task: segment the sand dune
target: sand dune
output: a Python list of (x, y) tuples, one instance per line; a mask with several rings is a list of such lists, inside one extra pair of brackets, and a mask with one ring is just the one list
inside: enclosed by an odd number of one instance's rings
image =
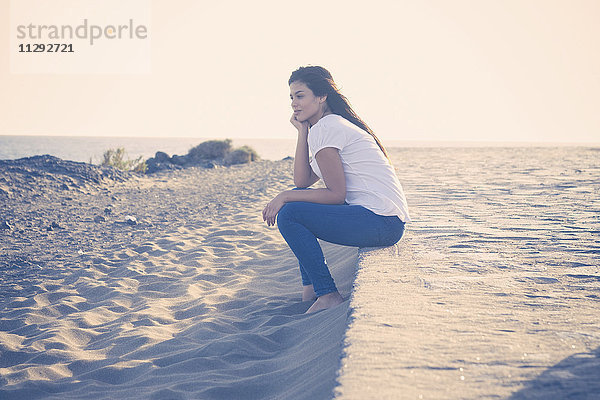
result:
[[(142, 178), (80, 182), (51, 175), (32, 176), (20, 190), (0, 175), (1, 217), (10, 220), (12, 228), (0, 232), (0, 399), (295, 399), (434, 398), (591, 399), (598, 396), (600, 321), (598, 316), (600, 187), (598, 149), (409, 149), (390, 151), (407, 194), (413, 220), (396, 253), (371, 262), (357, 274), (355, 290), (351, 291), (358, 258), (357, 249), (325, 245), (329, 263), (346, 302), (336, 308), (310, 315), (302, 314), (311, 304), (300, 302), (300, 281), (296, 261), (276, 230), (262, 223), (260, 210), (276, 193), (292, 185), (290, 160), (210, 170), (191, 169)], [(136, 217), (137, 225), (127, 225), (126, 216)]]
[[(9, 260), (21, 257), (16, 250), (22, 241), (31, 238), (27, 259), (42, 268), (36, 273), (27, 272), (18, 283), (7, 279), (0, 323), (1, 398), (193, 398), (252, 399), (275, 398), (329, 398), (334, 386), (348, 304), (312, 317), (302, 314), (311, 305), (300, 301), (300, 281), (295, 260), (275, 228), (266, 227), (260, 218), (262, 207), (275, 192), (289, 186), (290, 161), (264, 162), (249, 166), (212, 170), (193, 170), (137, 180), (86, 187), (80, 194), (51, 192), (13, 212), (20, 217), (33, 209), (44, 218), (52, 218), (58, 211), (56, 205), (71, 197), (60, 209), (62, 229), (48, 233), (27, 229), (7, 235)], [(334, 273), (347, 298), (356, 262), (356, 250), (335, 246), (327, 247)], [(114, 210), (105, 223), (94, 223), (92, 217), (107, 206)], [(140, 221), (135, 227), (120, 224), (128, 214)], [(45, 243), (32, 243), (41, 236)]]

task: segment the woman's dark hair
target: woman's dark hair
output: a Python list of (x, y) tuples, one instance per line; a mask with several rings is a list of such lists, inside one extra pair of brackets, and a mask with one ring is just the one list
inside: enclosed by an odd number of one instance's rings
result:
[(382, 144), (374, 133), (369, 127), (355, 112), (352, 108), (347, 98), (343, 95), (337, 87), (332, 77), (331, 73), (324, 68), (319, 66), (308, 66), (299, 68), (292, 73), (288, 81), (288, 85), (294, 82), (302, 82), (318, 97), (327, 96), (326, 102), (332, 113), (339, 115), (351, 122), (371, 135), (388, 160), (389, 158), (387, 152)]

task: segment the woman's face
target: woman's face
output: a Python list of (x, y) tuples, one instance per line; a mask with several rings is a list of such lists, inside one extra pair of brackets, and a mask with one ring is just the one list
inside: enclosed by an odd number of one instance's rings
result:
[(320, 97), (315, 96), (305, 83), (297, 81), (290, 84), (290, 91), (291, 105), (297, 120), (301, 122), (307, 121), (313, 126), (322, 116), (324, 107), (325, 107), (326, 96)]

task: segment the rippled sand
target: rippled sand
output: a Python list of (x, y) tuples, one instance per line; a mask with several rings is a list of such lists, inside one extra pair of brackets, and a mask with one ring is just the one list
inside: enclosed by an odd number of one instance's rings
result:
[(555, 149), (515, 148), (509, 149), (410, 149), (392, 152), (410, 204), (412, 222), (396, 253), (366, 254), (357, 277), (353, 301), (355, 318), (347, 334), (346, 357), (338, 391), (339, 398), (396, 398), (463, 399), (499, 398), (532, 399), (600, 398), (600, 149), (559, 148)]
[[(413, 221), (396, 250), (382, 255), (339, 246), (324, 247), (336, 281), (347, 301), (337, 308), (307, 316), (302, 313), (311, 305), (300, 301), (300, 281), (296, 261), (275, 228), (269, 228), (261, 221), (260, 210), (276, 193), (291, 186), (291, 161), (266, 161), (239, 167), (184, 171), (114, 183), (63, 190), (53, 179), (31, 178), (18, 201), (7, 201), (0, 208), (0, 217), (10, 219), (14, 229), (0, 232), (0, 399), (71, 398), (215, 399), (442, 398), (594, 398), (600, 391), (600, 273), (599, 269), (600, 151), (592, 149), (495, 149), (407, 149), (391, 151), (408, 199)], [(137, 217), (138, 225), (123, 224), (127, 215)], [(93, 222), (97, 215), (105, 216), (106, 222)], [(360, 268), (351, 292), (358, 259)], [(47, 231), (53, 221), (61, 227)]]
[[(268, 228), (261, 219), (261, 210), (271, 197), (291, 184), (291, 161), (272, 162), (266, 161), (246, 166), (205, 170), (191, 170), (93, 187), (89, 186), (73, 190), (55, 190), (49, 182), (38, 179), (34, 190), (25, 191), (25, 197), (2, 209), (3, 216), (10, 215), (14, 230), (2, 233), (0, 328), (0, 399), (60, 398), (245, 399), (282, 398), (315, 399), (332, 397), (346, 323), (348, 304), (310, 317), (303, 314), (311, 304), (300, 300), (301, 285), (297, 263), (275, 227)], [(356, 263), (356, 250), (332, 246), (327, 248), (332, 268), (343, 294), (348, 298)], [(102, 224), (93, 221), (108, 206), (113, 210)], [(134, 226), (123, 224), (127, 215), (136, 216), (138, 224)], [(55, 220), (61, 227), (48, 232), (45, 227)]]

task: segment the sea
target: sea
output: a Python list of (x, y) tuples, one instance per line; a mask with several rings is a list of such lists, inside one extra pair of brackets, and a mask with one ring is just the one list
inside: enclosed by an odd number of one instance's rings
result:
[[(135, 159), (139, 157), (148, 158), (154, 156), (157, 151), (165, 152), (171, 156), (175, 154), (184, 155), (193, 147), (206, 140), (211, 140), (216, 138), (170, 137), (86, 137), (62, 136), (0, 135), (0, 161), (47, 154), (67, 160), (99, 164), (105, 151), (110, 149), (125, 148), (128, 158)], [(558, 147), (593, 146), (592, 144), (550, 143), (542, 143), (474, 142), (440, 142), (383, 140), (384, 145), (388, 148), (475, 148), (520, 147)], [(234, 148), (246, 145), (254, 148), (262, 159), (271, 160), (277, 160), (294, 155), (296, 142), (295, 137), (291, 134), (289, 138), (232, 138)]]
[[(99, 164), (105, 151), (111, 149), (124, 148), (129, 159), (135, 159), (141, 156), (145, 159), (154, 156), (158, 150), (170, 155), (185, 155), (193, 147), (211, 138), (173, 137), (84, 137), (62, 136), (0, 136), (0, 159), (14, 159), (47, 154), (67, 160)], [(294, 154), (296, 140), (290, 139), (232, 139), (234, 148), (246, 145), (255, 149), (262, 159), (277, 160)]]

